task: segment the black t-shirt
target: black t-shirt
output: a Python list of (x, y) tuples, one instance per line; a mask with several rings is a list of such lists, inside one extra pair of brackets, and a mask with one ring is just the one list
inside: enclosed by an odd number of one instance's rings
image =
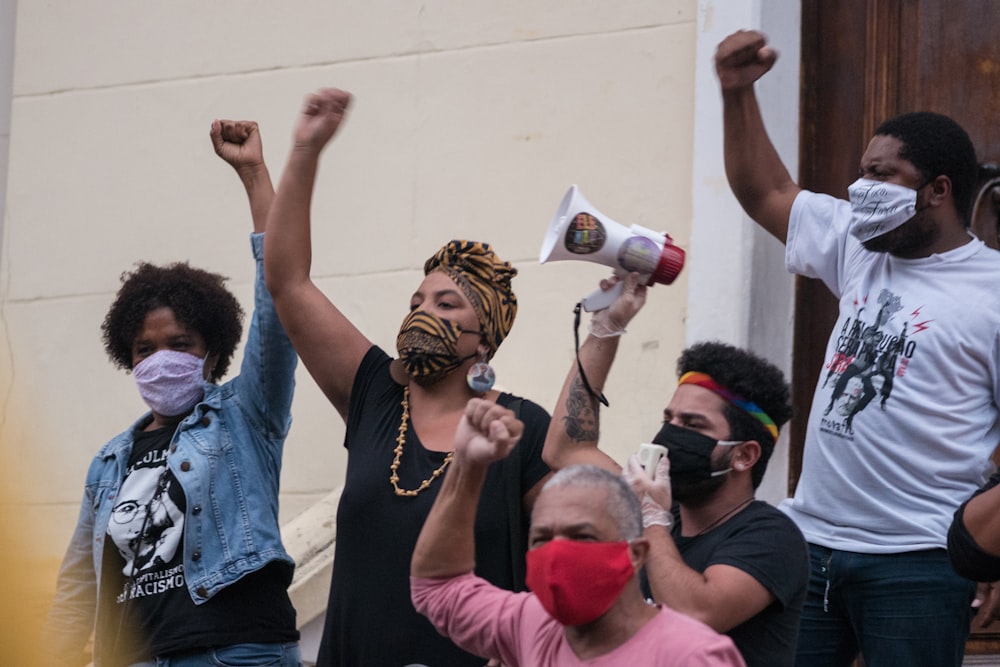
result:
[[(442, 482), (439, 478), (415, 497), (397, 497), (389, 480), (402, 414), (403, 388), (389, 377), (390, 358), (379, 348), (372, 348), (362, 361), (353, 385), (345, 443), (349, 453), (346, 478), (337, 514), (337, 541), (330, 596), (318, 665), (398, 667), (414, 663), (437, 667), (482, 666), (486, 661), (459, 650), (412, 607), (409, 589), (409, 567), (414, 545)], [(549, 472), (540, 457), (550, 417), (540, 406), (523, 399), (518, 415), (525, 424), (524, 436), (508, 457), (489, 468), (476, 519), (476, 573), (499, 587), (522, 590), (528, 516), (520, 511), (520, 498)], [(414, 489), (442, 464), (446, 454), (423, 448), (409, 422), (398, 473), (400, 489)], [(509, 407), (520, 399), (502, 393), (497, 403)], [(513, 527), (521, 533), (520, 544), (511, 544)]]
[[(991, 582), (1000, 580), (1000, 558), (985, 551), (978, 545), (969, 533), (964, 523), (964, 510), (969, 501), (965, 501), (955, 513), (948, 535), (947, 548), (953, 566), (960, 575), (977, 582)], [(1000, 471), (991, 476), (987, 483), (971, 497), (974, 497), (997, 486), (1000, 482)]]
[(749, 667), (790, 667), (794, 662), (801, 610), (809, 579), (808, 547), (800, 531), (784, 513), (762, 501), (755, 501), (742, 511), (706, 534), (694, 537), (681, 537), (679, 520), (673, 530), (674, 539), (684, 561), (692, 569), (703, 572), (711, 565), (723, 564), (737, 568), (749, 574), (775, 597), (775, 601), (760, 613), (726, 633), (734, 642)]
[(113, 654), (124, 664), (180, 652), (249, 642), (276, 643), (298, 640), (294, 611), (286, 592), (293, 572), (285, 563), (273, 562), (223, 590), (201, 605), (194, 605), (186, 586), (183, 563), (183, 536), (186, 502), (183, 490), (166, 465), (167, 451), (174, 430), (166, 428), (152, 431), (136, 431), (131, 455), (109, 524), (103, 557), (102, 605), (110, 607), (107, 621), (118, 625), (104, 625), (118, 641)]

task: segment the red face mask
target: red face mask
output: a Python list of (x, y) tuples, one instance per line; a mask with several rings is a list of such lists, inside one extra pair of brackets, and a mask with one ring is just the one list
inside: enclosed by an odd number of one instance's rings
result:
[(564, 626), (575, 626), (593, 622), (610, 608), (634, 573), (629, 554), (629, 542), (584, 542), (557, 538), (538, 548), (529, 550), (526, 556), (526, 583), (549, 614)]

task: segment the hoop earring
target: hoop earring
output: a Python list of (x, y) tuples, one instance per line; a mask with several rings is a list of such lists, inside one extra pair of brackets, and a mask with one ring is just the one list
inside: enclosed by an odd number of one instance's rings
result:
[(467, 385), (475, 392), (484, 394), (494, 387), (495, 379), (495, 371), (488, 363), (485, 351), (480, 360), (471, 367), (467, 374)]

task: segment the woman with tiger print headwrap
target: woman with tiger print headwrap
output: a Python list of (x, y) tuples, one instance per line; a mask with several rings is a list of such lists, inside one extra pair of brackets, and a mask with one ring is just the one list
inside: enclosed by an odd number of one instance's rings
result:
[(468, 399), (479, 396), (517, 410), (526, 432), (510, 456), (490, 469), (477, 513), (476, 572), (499, 587), (523, 590), (525, 534), (530, 503), (549, 471), (540, 458), (549, 418), (541, 406), (477, 383), (513, 323), (518, 305), (510, 284), (517, 270), (496, 256), (489, 244), (455, 240), (440, 248), (424, 265), (424, 278), (412, 296), (397, 338), (398, 359), (393, 359), (358, 330), (310, 279), (310, 205), (320, 153), (340, 126), (351, 98), (347, 92), (330, 89), (309, 96), (294, 130), (294, 144), (269, 216), (265, 261), (268, 284), (285, 329), (313, 378), (347, 423), (348, 471), (337, 514), (337, 542), (329, 601), (318, 665), (484, 665), (484, 660), (457, 649), (414, 610), (409, 595), (409, 562), (416, 539), (450, 462), (453, 437)]

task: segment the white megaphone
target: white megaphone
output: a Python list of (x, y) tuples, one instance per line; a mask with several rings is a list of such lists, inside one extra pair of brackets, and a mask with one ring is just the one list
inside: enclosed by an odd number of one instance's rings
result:
[[(620, 277), (632, 272), (638, 272), (647, 285), (672, 283), (684, 266), (685, 251), (674, 245), (670, 236), (665, 233), (659, 233), (638, 225), (626, 227), (607, 217), (591, 205), (579, 191), (576, 185), (572, 185), (564, 196), (543, 240), (539, 261), (583, 260), (611, 266)], [(623, 284), (620, 280), (613, 290), (605, 291), (599, 289), (582, 299), (582, 307), (589, 312), (598, 311), (608, 307), (621, 292)]]

